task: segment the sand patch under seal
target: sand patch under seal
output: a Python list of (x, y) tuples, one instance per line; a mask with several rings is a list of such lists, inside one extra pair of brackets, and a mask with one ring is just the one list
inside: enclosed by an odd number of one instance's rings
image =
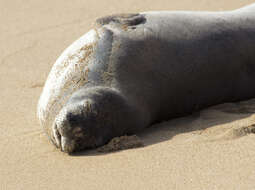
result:
[(113, 152), (121, 150), (129, 149), (134, 148), (143, 147), (144, 145), (140, 138), (139, 137), (135, 135), (130, 136), (124, 135), (126, 136), (117, 137), (113, 138), (109, 143), (101, 147), (97, 148), (97, 152)]

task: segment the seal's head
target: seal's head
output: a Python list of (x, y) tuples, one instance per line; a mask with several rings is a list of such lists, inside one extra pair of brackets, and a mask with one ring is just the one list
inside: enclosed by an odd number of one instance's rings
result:
[(52, 128), (53, 133), (52, 138), (53, 143), (64, 152), (70, 153), (84, 149), (89, 148), (93, 148), (98, 146), (102, 144), (101, 136), (98, 132), (99, 125), (97, 117), (97, 113), (92, 110), (92, 106), (90, 100), (85, 100), (83, 104), (72, 104), (64, 107), (60, 112), (56, 118)]
[(98, 147), (106, 143), (114, 137), (124, 134), (130, 134), (140, 126), (143, 126), (143, 121), (141, 115), (139, 115), (136, 108), (131, 106), (127, 98), (122, 95), (119, 91), (106, 87), (99, 87), (95, 88), (83, 88), (73, 94), (66, 104), (61, 110), (56, 117), (52, 127), (52, 140), (55, 145), (63, 151), (69, 153), (85, 149)]

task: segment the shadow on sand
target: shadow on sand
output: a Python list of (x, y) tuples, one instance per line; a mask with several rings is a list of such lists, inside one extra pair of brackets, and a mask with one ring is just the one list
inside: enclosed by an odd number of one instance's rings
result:
[[(231, 103), (226, 103), (214, 106), (208, 108), (192, 114), (188, 116), (174, 119), (155, 124), (136, 135), (140, 137), (144, 144), (144, 146), (148, 146), (169, 140), (175, 136), (182, 133), (194, 132), (198, 132), (217, 125), (220, 125), (247, 118), (251, 116), (251, 115), (255, 113), (255, 99), (251, 99), (246, 101)], [(104, 155), (110, 153), (100, 153), (95, 150), (88, 150), (80, 152), (71, 154), (71, 156), (97, 156)], [(115, 152), (110, 152), (111, 154)]]

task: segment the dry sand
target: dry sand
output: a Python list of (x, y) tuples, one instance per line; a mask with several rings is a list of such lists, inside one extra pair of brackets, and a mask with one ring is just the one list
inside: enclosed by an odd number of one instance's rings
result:
[(36, 105), (44, 82), (55, 60), (66, 47), (93, 26), (93, 21), (98, 17), (109, 14), (125, 12), (133, 12), (153, 10), (227, 10), (240, 7), (253, 2), (254, 0), (155, 0), (124, 0), (106, 0), (102, 1), (90, 0), (76, 0), (70, 1), (52, 0), (0, 0), (0, 7), (0, 110), (0, 189), (55, 189), (150, 189), (255, 189), (255, 137), (253, 124), (255, 123), (255, 101), (245, 102), (237, 104), (227, 104), (211, 108), (187, 117), (165, 122), (153, 127), (138, 135), (144, 143), (145, 147), (105, 154), (94, 151), (83, 152), (74, 156), (69, 156), (57, 150), (48, 141), (41, 129), (36, 118)]

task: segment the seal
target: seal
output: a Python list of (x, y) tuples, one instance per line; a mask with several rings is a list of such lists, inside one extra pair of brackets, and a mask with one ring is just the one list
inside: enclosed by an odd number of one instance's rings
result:
[(54, 64), (46, 82), (38, 104), (38, 118), (45, 131), (55, 145), (65, 152), (69, 153), (103, 145), (114, 137), (133, 134), (149, 126), (154, 123), (173, 118), (183, 116), (210, 106), (226, 102), (239, 101), (255, 97), (255, 4), (237, 10), (221, 12), (200, 12), (178, 11), (148, 12), (136, 14), (126, 14), (114, 15), (98, 19), (96, 26), (66, 49)]

